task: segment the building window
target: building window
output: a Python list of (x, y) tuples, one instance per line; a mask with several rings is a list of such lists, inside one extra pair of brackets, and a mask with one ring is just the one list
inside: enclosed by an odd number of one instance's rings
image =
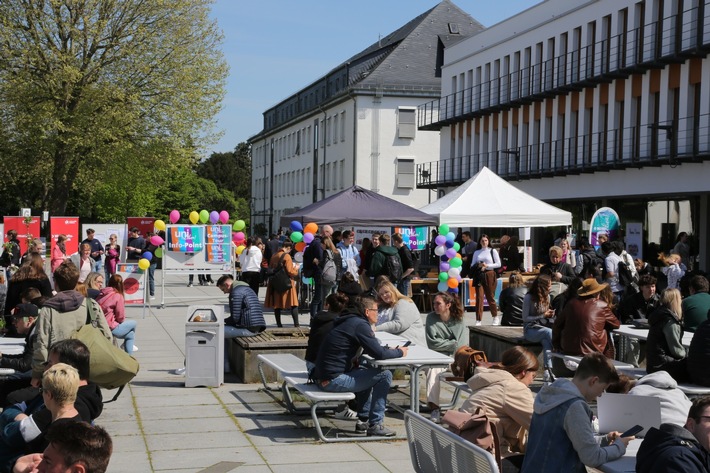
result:
[(407, 188), (411, 189), (414, 188), (415, 180), (415, 163), (413, 158), (397, 158), (397, 180), (396, 185), (400, 188)]
[(336, 144), (338, 140), (338, 114), (333, 115), (333, 144)]
[(416, 130), (416, 108), (399, 108), (398, 113), (398, 137), (402, 139), (414, 139)]
[(340, 124), (341, 126), (340, 136), (341, 142), (345, 142), (345, 112), (344, 110), (341, 114)]

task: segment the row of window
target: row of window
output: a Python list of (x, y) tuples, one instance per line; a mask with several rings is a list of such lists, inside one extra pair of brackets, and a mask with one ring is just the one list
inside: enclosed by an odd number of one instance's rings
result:
[[(280, 173), (274, 176), (274, 185), (272, 190), (269, 185), (269, 178), (257, 178), (254, 182), (254, 188), (253, 195), (258, 199), (269, 199), (269, 192), (273, 192), (274, 198), (284, 198), (307, 195), (311, 195), (313, 191), (312, 184), (312, 167), (307, 167), (303, 169)], [(317, 185), (317, 189), (323, 189), (327, 192), (332, 191), (338, 191), (345, 188), (345, 159), (340, 160), (319, 165), (318, 171), (319, 173)]]

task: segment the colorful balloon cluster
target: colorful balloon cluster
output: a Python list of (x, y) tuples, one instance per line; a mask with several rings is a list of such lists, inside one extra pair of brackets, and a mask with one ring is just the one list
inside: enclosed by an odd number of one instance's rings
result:
[[(219, 222), (223, 224), (227, 224), (230, 218), (229, 213), (225, 210), (218, 212), (214, 210), (210, 212), (206, 210), (202, 210), (198, 213), (197, 211), (191, 211), (188, 216), (189, 219), (192, 224), (196, 224), (200, 222), (205, 225), (208, 221), (213, 224), (217, 224)], [(170, 224), (175, 224), (180, 220), (181, 216), (180, 212), (177, 210), (172, 210), (169, 215)], [(165, 229), (165, 222), (157, 219), (154, 225), (156, 229), (164, 231)]]
[(459, 243), (455, 242), (455, 234), (450, 232), (449, 225), (445, 224), (441, 224), (438, 229), (439, 234), (435, 239), (436, 246), (434, 251), (436, 255), (440, 257), (438, 291), (443, 292), (448, 291), (454, 293), (458, 293), (458, 288), (462, 279), (460, 274), (463, 261), (461, 255), (457, 252), (461, 249)]
[(307, 246), (313, 241), (318, 230), (318, 225), (313, 222), (308, 223), (304, 228), (301, 223), (297, 221), (292, 221), (290, 225), (291, 232), (290, 237), (291, 240), (294, 244), (296, 251), (303, 252)]
[[(138, 263), (139, 268), (144, 271), (148, 269), (154, 256), (150, 251), (145, 251), (142, 256)], [(163, 238), (158, 235), (153, 235), (150, 239), (150, 244), (157, 247), (155, 251), (155, 256), (159, 258), (162, 257), (162, 250), (160, 247), (164, 242)], [(157, 222), (162, 222), (164, 226), (164, 222), (158, 220)]]

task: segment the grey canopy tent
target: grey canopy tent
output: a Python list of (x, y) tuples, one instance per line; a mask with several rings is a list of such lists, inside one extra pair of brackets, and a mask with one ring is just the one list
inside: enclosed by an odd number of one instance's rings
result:
[(336, 194), (286, 215), (280, 217), (280, 225), (287, 228), (294, 219), (302, 223), (315, 222), (320, 225), (325, 224), (344, 227), (376, 225), (401, 226), (414, 226), (437, 225), (439, 220), (437, 216), (427, 214), (410, 206), (355, 185)]

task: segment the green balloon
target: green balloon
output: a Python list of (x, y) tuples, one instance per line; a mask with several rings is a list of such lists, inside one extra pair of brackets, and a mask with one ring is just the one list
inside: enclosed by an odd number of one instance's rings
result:
[(242, 220), (238, 220), (234, 222), (233, 226), (233, 230), (236, 231), (242, 231), (245, 227), (245, 222)]
[(159, 257), (157, 258), (162, 258), (163, 254), (163, 252), (162, 248), (156, 248), (156, 250), (154, 252), (154, 256)]
[(445, 224), (441, 224), (439, 227), (439, 234), (445, 235), (449, 233), (449, 225)]
[(457, 253), (458, 251), (459, 253), (460, 248), (460, 244), (457, 242), (455, 242), (453, 247)]
[(461, 267), (462, 263), (462, 259), (457, 257), (453, 257), (449, 262), (450, 266), (454, 268), (456, 268)]
[(303, 239), (303, 234), (300, 232), (293, 232), (290, 234), (290, 238), (293, 243), (298, 243), (302, 241)]
[(447, 272), (440, 272), (438, 277), (439, 281), (444, 282), (446, 282), (449, 278), (449, 276)]
[(209, 220), (209, 212), (206, 210), (201, 210), (199, 214), (200, 222), (204, 224), (205, 223)]

